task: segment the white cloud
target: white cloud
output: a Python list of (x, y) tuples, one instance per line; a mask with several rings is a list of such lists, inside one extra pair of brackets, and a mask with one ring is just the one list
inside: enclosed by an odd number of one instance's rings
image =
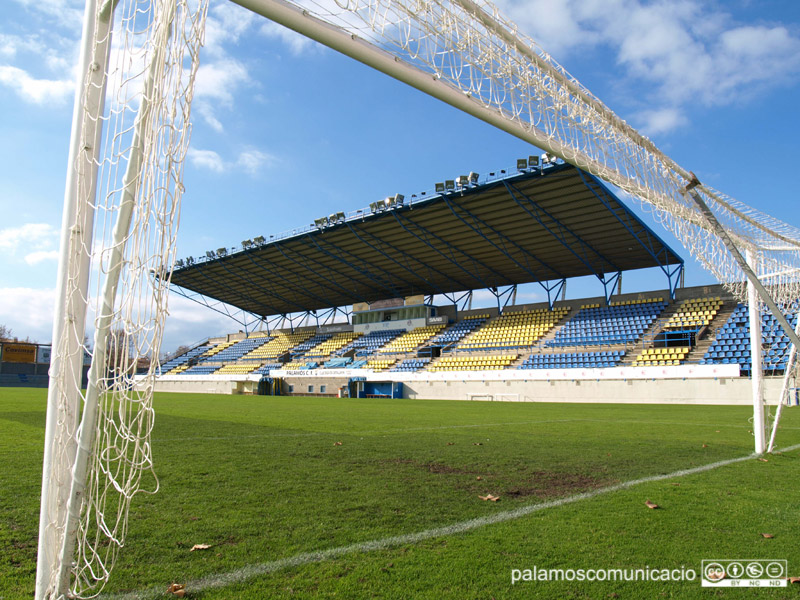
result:
[(199, 114), (215, 131), (222, 132), (224, 128), (216, 114), (218, 107), (233, 108), (234, 98), (239, 89), (251, 84), (251, 79), (248, 71), (244, 64), (232, 58), (225, 58), (214, 62), (202, 65), (198, 68), (195, 85), (195, 104)]
[(29, 223), (21, 226), (8, 228), (0, 230), (0, 251), (6, 251), (14, 255), (19, 248), (30, 248), (47, 249), (52, 247), (58, 238), (59, 234), (58, 230), (49, 224), (43, 223)]
[(206, 338), (239, 331), (242, 327), (239, 323), (234, 320), (175, 293), (170, 293), (168, 303), (168, 315), (165, 322), (162, 346), (162, 352), (171, 353), (181, 345), (194, 343)]
[(281, 25), (271, 21), (267, 21), (259, 28), (259, 32), (266, 37), (277, 39), (286, 45), (292, 54), (299, 55), (312, 51), (320, 51), (323, 47), (313, 40)]
[[(501, 10), (562, 64), (569, 65), (571, 55), (596, 51), (607, 51), (623, 69), (626, 94), (650, 106), (649, 110), (636, 115), (652, 133), (663, 133), (687, 123), (682, 107), (697, 103), (707, 106), (717, 106), (750, 99), (764, 90), (792, 81), (800, 71), (800, 38), (781, 25), (739, 25), (723, 9), (724, 5), (714, 5), (693, 0), (657, 0), (651, 3), (640, 0), (576, 0), (556, 2), (549, 0), (500, 0)], [(643, 83), (648, 91), (641, 93)]]
[(267, 168), (275, 164), (278, 160), (272, 155), (253, 148), (242, 151), (234, 161), (227, 161), (215, 151), (190, 148), (187, 156), (192, 165), (200, 169), (204, 169), (219, 173), (234, 171), (243, 171), (252, 175), (258, 174), (262, 169)]
[(204, 48), (206, 53), (216, 58), (227, 58), (228, 54), (224, 46), (238, 41), (247, 31), (253, 22), (262, 19), (258, 15), (237, 5), (227, 2), (217, 3), (210, 8), (206, 21), (205, 38)]
[(224, 127), (220, 120), (216, 117), (213, 105), (200, 99), (194, 101), (193, 106), (197, 114), (216, 132), (221, 133), (224, 131)]
[(263, 167), (270, 166), (276, 162), (275, 157), (266, 153), (252, 149), (241, 152), (237, 160), (237, 165), (250, 174), (255, 174), (260, 171)]
[(227, 168), (225, 162), (219, 154), (211, 150), (198, 150), (193, 148), (189, 148), (187, 155), (188, 160), (196, 167), (203, 169), (207, 169), (219, 173), (224, 172)]
[(10, 88), (25, 100), (38, 104), (43, 104), (51, 102), (61, 103), (73, 95), (75, 87), (74, 81), (70, 79), (64, 80), (36, 79), (22, 69), (12, 66), (0, 65), (0, 83)]
[(84, 3), (77, 0), (16, 0), (16, 2), (32, 10), (52, 19), (56, 24), (66, 29), (80, 32), (82, 24), (84, 11)]
[(199, 66), (197, 74), (195, 88), (195, 97), (213, 99), (227, 106), (232, 106), (234, 97), (234, 93), (242, 84), (247, 83), (250, 79), (247, 69), (242, 63), (234, 59), (229, 58)]
[(686, 125), (690, 122), (685, 114), (676, 108), (669, 107), (655, 110), (642, 111), (634, 116), (635, 121), (641, 124), (637, 126), (644, 134), (651, 136), (669, 132)]
[(27, 254), (24, 259), (27, 264), (33, 266), (42, 262), (58, 260), (59, 255), (59, 251), (55, 250), (51, 250), (49, 251), (37, 251)]
[(50, 343), (52, 335), (52, 326), (55, 291), (50, 289), (19, 288), (0, 288), (0, 322), (10, 328), (20, 339), (28, 338), (41, 343)]

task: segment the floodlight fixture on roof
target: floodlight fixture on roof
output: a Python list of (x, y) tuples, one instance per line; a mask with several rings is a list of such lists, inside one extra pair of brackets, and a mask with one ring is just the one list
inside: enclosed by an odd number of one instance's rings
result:
[(314, 220), (314, 224), (317, 228), (322, 229), (327, 225), (328, 221), (329, 220), (325, 217), (321, 218), (319, 218)]
[(435, 192), (439, 193), (443, 193), (445, 190), (445, 186), (444, 182), (439, 182), (435, 183)]
[(373, 202), (371, 203), (370, 204), (370, 209), (372, 213), (376, 213), (381, 211), (382, 210), (381, 203), (377, 202)]
[(542, 161), (543, 164), (547, 164), (554, 163), (556, 159), (556, 157), (545, 152), (546, 153), (543, 153), (541, 157)]
[(177, 259), (175, 263), (175, 266), (179, 268), (183, 267), (184, 265), (184, 260), (182, 259)]
[(517, 170), (522, 171), (526, 170), (528, 167), (528, 160), (525, 158), (521, 158), (517, 159)]
[(399, 193), (394, 196), (394, 202), (395, 206), (402, 206), (404, 202), (404, 195)]
[(337, 223), (344, 222), (346, 218), (346, 216), (344, 212), (339, 211), (339, 212), (334, 213), (335, 220)]
[(216, 258), (216, 253), (213, 251), (206, 251), (206, 257), (210, 259), (212, 259)]
[(469, 175), (469, 179), (470, 183), (476, 185), (478, 182), (479, 178), (479, 174), (475, 172), (470, 172)]
[(227, 256), (228, 252), (227, 248), (223, 247), (217, 249), (217, 255), (221, 257)]
[(469, 183), (469, 177), (466, 175), (460, 175), (457, 179), (457, 183), (459, 187), (466, 187)]
[(262, 236), (256, 236), (258, 237), (254, 237), (252, 241), (257, 245), (263, 245), (266, 241), (264, 237)]
[(449, 191), (454, 190), (455, 190), (455, 180), (445, 180), (445, 190)]
[(244, 249), (248, 249), (254, 245), (253, 240), (249, 239), (248, 240), (244, 240), (240, 243)]
[(195, 261), (194, 257), (190, 256), (185, 259), (185, 261), (187, 266), (195, 263)]
[(528, 162), (530, 167), (534, 167), (538, 166), (540, 161), (540, 157), (537, 155), (530, 155), (528, 158)]

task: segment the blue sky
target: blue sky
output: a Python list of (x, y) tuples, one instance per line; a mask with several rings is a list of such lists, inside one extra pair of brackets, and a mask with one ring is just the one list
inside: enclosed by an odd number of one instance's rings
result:
[[(432, 189), (434, 182), (472, 171), (486, 173), (515, 165), (516, 158), (536, 152), (530, 145), (227, 2), (212, 0), (193, 113), (194, 127), (186, 170), (178, 256), (197, 255), (256, 236), (283, 232), (339, 210), (347, 212), (398, 192), (406, 195)], [(796, 178), (800, 127), (800, 2), (732, 0), (727, 2), (615, 0), (502, 0), (501, 10), (619, 115), (654, 140), (662, 150), (714, 188), (799, 227)], [(82, 3), (71, 0), (4, 0), (0, 14), (0, 178), (0, 321), (20, 337), (49, 343), (58, 243)], [(164, 350), (239, 327), (214, 313), (173, 295)], [(660, 275), (631, 273), (623, 277), (623, 291), (630, 292), (666, 287)], [(712, 278), (676, 245), (688, 262), (686, 285), (710, 284)], [(576, 297), (602, 294), (598, 282), (570, 282), (567, 294)], [(540, 301), (538, 290), (525, 288), (519, 300)]]

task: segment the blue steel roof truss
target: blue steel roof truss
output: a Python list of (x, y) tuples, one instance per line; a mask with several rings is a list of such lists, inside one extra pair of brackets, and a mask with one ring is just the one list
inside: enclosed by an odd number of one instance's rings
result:
[[(509, 182), (504, 183), (514, 201), (564, 246), (564, 248), (584, 264), (589, 271), (599, 277), (605, 270), (617, 270), (611, 261), (600, 252), (585, 241), (557, 218), (547, 211), (531, 196), (522, 192)], [(598, 270), (596, 265), (592, 263), (589, 253), (600, 259), (607, 267)], [(525, 202), (520, 201), (519, 196), (523, 197)], [(545, 217), (552, 223), (546, 222)]]
[(557, 165), (501, 177), (487, 183), (467, 186), (369, 214), (364, 212), (318, 229), (309, 229), (269, 242), (261, 241), (223, 256), (197, 260), (173, 271), (173, 284), (262, 316), (304, 312), (415, 294), (452, 296), (475, 289), (496, 289), (534, 281), (546, 290), (550, 306), (569, 278), (592, 274), (607, 288), (621, 271), (659, 266), (671, 279), (682, 270), (683, 261), (659, 238), (596, 179), (568, 165)]
[(302, 292), (309, 295), (319, 302), (326, 302), (325, 297), (317, 294), (309, 290), (308, 287), (301, 287), (287, 277), (284, 271), (278, 268), (273, 268), (274, 263), (268, 260), (263, 258), (258, 261), (254, 260), (251, 254), (251, 250), (246, 249), (245, 253), (253, 266), (265, 272), (271, 277), (280, 279), (289, 290), (296, 292)]
[[(448, 259), (454, 266), (468, 275), (470, 279), (476, 279), (481, 282), (481, 287), (489, 287), (476, 271), (470, 271), (456, 258), (455, 254), (458, 253), (469, 260), (475, 266), (482, 265), (485, 269), (489, 269), (477, 259), (466, 253), (463, 249), (459, 249), (440, 237), (433, 233), (417, 222), (410, 219), (398, 211), (394, 211), (395, 218), (404, 230), (427, 245), (436, 253)], [(450, 257), (436, 246), (432, 242), (429, 238), (435, 238), (435, 240), (445, 246), (450, 252)], [(422, 237), (410, 229), (407, 225), (412, 225), (423, 233)], [(467, 288), (466, 284), (461, 284), (465, 286), (463, 289)]]
[[(379, 277), (375, 274), (381, 271), (379, 269), (375, 269), (371, 262), (361, 257), (354, 256), (350, 252), (339, 246), (319, 236), (304, 235), (304, 241), (311, 241), (314, 246), (321, 252), (326, 255), (333, 258), (349, 268), (363, 275), (377, 286), (385, 290), (389, 297), (396, 297), (398, 294), (398, 289), (396, 283), (386, 276)], [(337, 251), (332, 253), (328, 248), (322, 247), (323, 244)]]
[(674, 268), (670, 270), (669, 255), (669, 246), (643, 222), (635, 217), (633, 213), (624, 209), (620, 203), (613, 207), (610, 201), (611, 193), (605, 185), (594, 177), (589, 176), (578, 170), (579, 175), (586, 186), (607, 209), (629, 232), (650, 255), (657, 263), (662, 272), (667, 276), (671, 297), (674, 298), (676, 287), (684, 267), (684, 261), (680, 260)]
[(328, 283), (331, 287), (339, 289), (344, 294), (352, 298), (352, 301), (363, 301), (364, 299), (356, 296), (349, 290), (340, 285), (337, 281), (328, 276), (321, 270), (310, 265), (308, 260), (304, 255), (302, 261), (297, 258), (301, 255), (292, 251), (287, 252), (281, 246), (281, 242), (273, 244), (280, 254), (288, 261), (300, 267), (302, 271), (307, 271), (311, 274), (322, 279)]
[[(423, 279), (428, 288), (436, 290), (436, 293), (443, 293), (442, 289), (428, 278), (424, 276), (419, 269), (420, 267), (428, 271), (435, 271), (441, 276), (447, 278), (445, 274), (414, 258), (418, 265), (416, 269), (409, 264), (409, 261), (412, 257), (394, 245), (366, 231), (359, 232), (358, 228), (348, 222), (347, 226), (356, 238), (360, 240), (390, 261), (409, 273), (414, 279), (418, 278)], [(393, 250), (392, 254), (386, 253), (382, 248), (383, 245)], [(405, 265), (396, 258), (402, 256), (405, 260)]]
[[(561, 274), (552, 267), (497, 230), (463, 206), (457, 207), (472, 219), (473, 223), (471, 224), (457, 211), (454, 204), (446, 194), (443, 199), (453, 215), (505, 255), (510, 260), (519, 267), (529, 274), (534, 281), (539, 277), (531, 268), (528, 262), (529, 258), (534, 260), (542, 266), (551, 271), (555, 277), (561, 277)], [(525, 265), (521, 264), (506, 248), (506, 243), (512, 246), (525, 258)], [(499, 239), (500, 244), (496, 243), (490, 236), (485, 233), (481, 227), (486, 228)]]

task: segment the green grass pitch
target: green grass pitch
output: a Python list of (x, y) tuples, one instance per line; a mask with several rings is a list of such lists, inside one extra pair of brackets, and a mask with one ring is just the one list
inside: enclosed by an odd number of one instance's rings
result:
[[(748, 407), (559, 404), (158, 394), (153, 449), (161, 491), (135, 497), (131, 510), (129, 536), (103, 597), (163, 598), (170, 582), (186, 583), (187, 598), (431, 598), (475, 599), (504, 598), (799, 598), (800, 585), (768, 590), (702, 589), (699, 582), (511, 582), (512, 569), (694, 569), (699, 575), (702, 558), (767, 558), (788, 560), (789, 575), (800, 575), (800, 449), (768, 456), (766, 462), (750, 459), (703, 472), (642, 483), (510, 518), (508, 512), (655, 475), (662, 475), (750, 454), (753, 446)], [(0, 406), (0, 600), (33, 597), (46, 390), (1, 389)], [(505, 520), (452, 533), (384, 542), (391, 538), (506, 514)], [(777, 446), (786, 448), (800, 443), (800, 408), (786, 409)], [(501, 497), (496, 503), (479, 499), (489, 493)], [(189, 551), (196, 544), (209, 544), (208, 550)], [(647, 499), (661, 508), (648, 509)]]

